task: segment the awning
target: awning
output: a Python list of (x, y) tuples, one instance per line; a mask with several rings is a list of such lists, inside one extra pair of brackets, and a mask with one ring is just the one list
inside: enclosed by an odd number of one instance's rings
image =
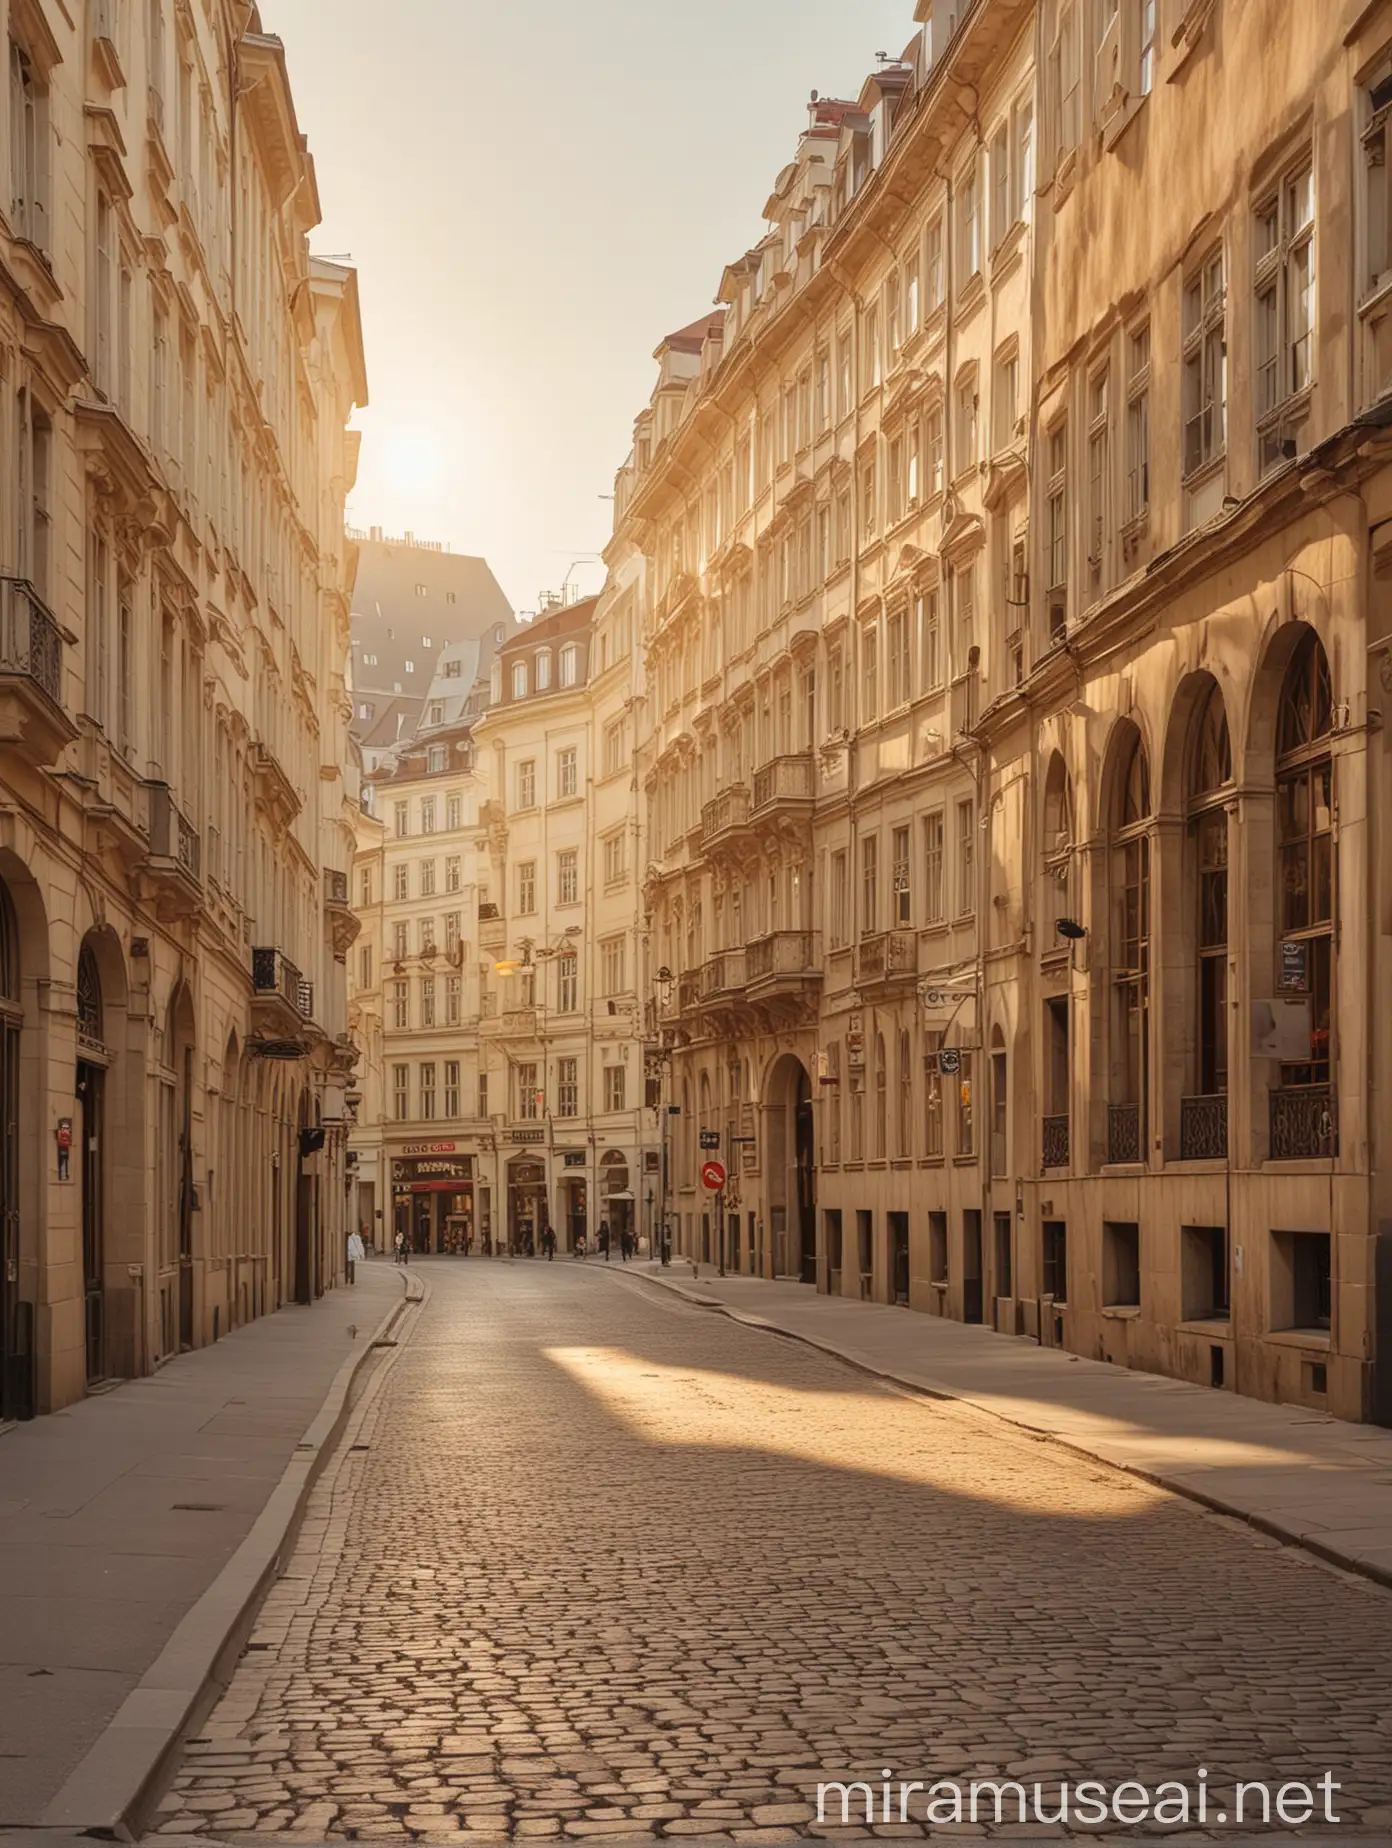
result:
[(608, 1193), (605, 1198), (609, 1200), (625, 1202), (633, 1202), (635, 1197), (631, 1190), (619, 1190)]

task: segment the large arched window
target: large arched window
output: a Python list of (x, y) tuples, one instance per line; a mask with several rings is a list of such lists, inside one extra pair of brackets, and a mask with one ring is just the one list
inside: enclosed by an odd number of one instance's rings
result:
[(1280, 1066), (1280, 1088), (1321, 1087), (1300, 1146), (1279, 1147), (1278, 1127), (1305, 1120), (1298, 1109), (1273, 1115), (1272, 1156), (1332, 1153), (1332, 1114), (1324, 1089), (1330, 1085), (1333, 1023), (1333, 926), (1335, 899), (1333, 828), (1332, 699), (1327, 659), (1317, 636), (1311, 630), (1292, 657), (1283, 686), (1277, 726), (1276, 795), (1280, 948), (1277, 979), (1284, 995), (1309, 997), (1309, 1056)]
[(876, 1159), (885, 1160), (887, 1153), (887, 1084), (888, 1080), (885, 1041), (883, 1034), (877, 1034), (875, 1045), (875, 1143), (874, 1151)]
[(1047, 768), (1044, 792), (1043, 831), (1044, 932), (1041, 947), (1046, 952), (1060, 948), (1060, 940), (1055, 929), (1057, 921), (1074, 916), (1072, 877), (1074, 817), (1072, 784), (1062, 754), (1054, 752)]
[(1118, 761), (1112, 822), (1111, 878), (1114, 942), (1112, 961), (1112, 1081), (1108, 1125), (1108, 1161), (1139, 1163), (1145, 1158), (1148, 1027), (1150, 909), (1150, 842), (1148, 830), (1151, 807), (1148, 760), (1140, 733), (1131, 727)]
[(1195, 1073), (1198, 1096), (1181, 1116), (1181, 1157), (1226, 1156), (1229, 1037), (1228, 998), (1228, 820), (1226, 803), (1232, 778), (1231, 746), (1223, 696), (1215, 681), (1205, 696), (1194, 728), (1189, 766), (1187, 814), (1195, 865), (1197, 1011)]
[(898, 1036), (897, 1109), (896, 1154), (901, 1159), (910, 1157), (912, 1153), (911, 1107), (912, 1103), (912, 1057), (910, 1032), (906, 1029), (901, 1029)]

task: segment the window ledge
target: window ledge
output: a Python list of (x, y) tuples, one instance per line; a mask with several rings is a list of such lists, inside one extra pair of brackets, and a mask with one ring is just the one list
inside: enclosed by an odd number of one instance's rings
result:
[(1077, 148), (1071, 148), (1058, 159), (1053, 182), (1053, 205), (1056, 212), (1061, 208), (1071, 194), (1077, 170)]
[(1180, 1321), (1176, 1326), (1176, 1332), (1183, 1333), (1232, 1338), (1232, 1321), (1227, 1318), (1194, 1318)]
[(1133, 1305), (1123, 1304), (1103, 1305), (1100, 1312), (1104, 1319), (1124, 1321), (1137, 1320), (1141, 1317), (1141, 1307), (1138, 1303)]
[(1014, 266), (1021, 254), (1026, 226), (1024, 219), (1017, 219), (1006, 232), (991, 255), (990, 270), (992, 286), (996, 285)]
[(954, 1166), (976, 1166), (978, 1161), (977, 1153), (973, 1152), (959, 1153), (952, 1158)]
[(956, 302), (956, 319), (960, 322), (970, 317), (984, 301), (986, 296), (986, 282), (982, 272), (979, 268), (970, 275), (960, 287)]
[(1326, 1354), (1333, 1351), (1331, 1335), (1328, 1331), (1315, 1328), (1287, 1328), (1267, 1331), (1264, 1340), (1283, 1347), (1300, 1349)]
[(1114, 1163), (1108, 1162), (1101, 1164), (1100, 1173), (1103, 1178), (1124, 1178), (1142, 1176), (1148, 1172), (1147, 1163), (1137, 1162)]

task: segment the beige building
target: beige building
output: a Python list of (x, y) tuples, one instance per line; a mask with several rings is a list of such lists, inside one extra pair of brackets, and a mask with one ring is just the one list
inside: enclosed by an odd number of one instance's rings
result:
[(7, 442), (0, 594), (0, 1164), (4, 1246), (0, 1274), (0, 1418), (64, 1405), (107, 1378), (137, 1374), (289, 1299), (307, 1300), (342, 1276), (343, 1089), (350, 1065), (343, 958), (354, 931), (346, 883), (357, 794), (349, 758), (346, 671), (353, 555), (343, 538), (343, 505), (357, 462), (347, 414), (367, 399), (354, 273), (307, 254), (318, 208), (313, 165), (296, 124), (283, 47), (246, 5), (189, 9), (119, 0), (69, 10), (51, 0), (17, 0), (8, 8), (8, 166), (0, 320)]
[(400, 1230), (417, 1251), (538, 1248), (543, 1225), (554, 1226), (563, 1252), (585, 1236), (593, 1249), (601, 1226), (643, 1232), (640, 1181), (647, 1173), (649, 1219), (659, 1183), (651, 1137), (644, 1138), (641, 1026), (635, 1003), (636, 795), (631, 754), (632, 599), (611, 592), (603, 603), (554, 604), (500, 647), (486, 681), (462, 701), (451, 697), (451, 662), (478, 656), (472, 641), (445, 650), (416, 735), (369, 778), (371, 812), (360, 821), (355, 900), (366, 926), (356, 956), (352, 1027), (365, 1059), (357, 1128), (351, 1140), (360, 1220), (389, 1242)]
[(728, 1167), (724, 1252), (734, 1266), (973, 1321), (1194, 1381), (1362, 1416), (1392, 1417), (1392, 1218), (1378, 1190), (1380, 1017), (1366, 1003), (1388, 985), (1381, 701), (1392, 681), (1383, 580), (1385, 390), (1392, 386), (1385, 111), (1392, 107), (1392, 8), (1159, 0), (919, 0), (919, 34), (850, 101), (820, 101), (766, 205), (767, 235), (724, 273), (717, 312), (670, 337), (617, 489), (610, 593), (631, 596), (643, 644), (637, 749), (644, 794), (644, 990), (661, 1125), (673, 1124), (670, 1207), (682, 1249), (720, 1256), (720, 1203), (697, 1185), (702, 1132), (719, 1134)]

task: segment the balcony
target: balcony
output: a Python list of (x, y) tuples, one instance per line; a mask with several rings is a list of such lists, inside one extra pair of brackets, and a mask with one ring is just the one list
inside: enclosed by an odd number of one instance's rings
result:
[(326, 867), (322, 869), (324, 912), (329, 924), (335, 958), (343, 959), (360, 932), (361, 922), (355, 914), (349, 902), (349, 878), (346, 871)]
[(1330, 1158), (1337, 1154), (1337, 1104), (1333, 1088), (1326, 1084), (1273, 1089), (1269, 1094), (1270, 1159), (1280, 1161)]
[(0, 576), (0, 745), (14, 748), (32, 764), (51, 767), (77, 734), (77, 728), (63, 707), (64, 633), (30, 584), (24, 579)]
[(313, 987), (304, 981), (297, 967), (280, 949), (273, 947), (254, 947), (252, 951), (252, 975), (253, 999), (251, 1012), (253, 1029), (273, 1041), (302, 1041), (306, 1022), (313, 1012)]
[(504, 950), (506, 946), (506, 920), (500, 916), (499, 907), (491, 903), (481, 903), (478, 908), (480, 952), (487, 954), (495, 954)]
[(1068, 1168), (1070, 1159), (1070, 1120), (1067, 1114), (1047, 1115), (1042, 1118), (1042, 1167), (1047, 1170)]
[(534, 1007), (506, 1008), (496, 1015), (481, 1021), (479, 1030), (491, 1038), (514, 1040), (532, 1040), (537, 1038), (538, 1010)]
[(820, 963), (820, 938), (818, 933), (807, 931), (776, 931), (750, 942), (746, 950), (747, 989), (751, 997), (762, 999), (784, 995), (799, 995), (821, 983), (823, 973)]
[(254, 777), (254, 795), (281, 826), (288, 826), (298, 814), (303, 804), (302, 794), (293, 783), (278, 751), (263, 741), (257, 741), (251, 754), (251, 765)]
[(161, 916), (187, 916), (201, 908), (203, 897), (200, 836), (174, 799), (167, 783), (152, 781), (147, 784), (148, 798), (149, 855), (142, 872)]
[(1180, 1160), (1223, 1160), (1227, 1157), (1228, 1135), (1227, 1100), (1226, 1093), (1181, 1097), (1180, 1122)]
[(679, 1014), (687, 1014), (693, 1011), (699, 1006), (701, 998), (701, 981), (698, 971), (680, 976), (677, 986), (677, 1004)]
[(730, 786), (704, 805), (701, 816), (701, 845), (704, 850), (719, 849), (744, 839), (748, 831), (751, 806), (750, 791), (744, 783), (738, 783)]
[(908, 929), (897, 929), (861, 938), (856, 951), (856, 983), (859, 988), (888, 990), (911, 985), (918, 972), (918, 941), (916, 932)]
[(1139, 1104), (1110, 1105), (1108, 1113), (1108, 1162), (1112, 1164), (1141, 1164), (1144, 1160), (1142, 1111)]
[(781, 812), (797, 814), (810, 810), (814, 796), (814, 774), (812, 753), (808, 752), (776, 757), (754, 773), (752, 815), (761, 818)]
[(707, 960), (701, 971), (701, 997), (708, 1002), (742, 994), (746, 984), (746, 950), (740, 948), (722, 951)]

